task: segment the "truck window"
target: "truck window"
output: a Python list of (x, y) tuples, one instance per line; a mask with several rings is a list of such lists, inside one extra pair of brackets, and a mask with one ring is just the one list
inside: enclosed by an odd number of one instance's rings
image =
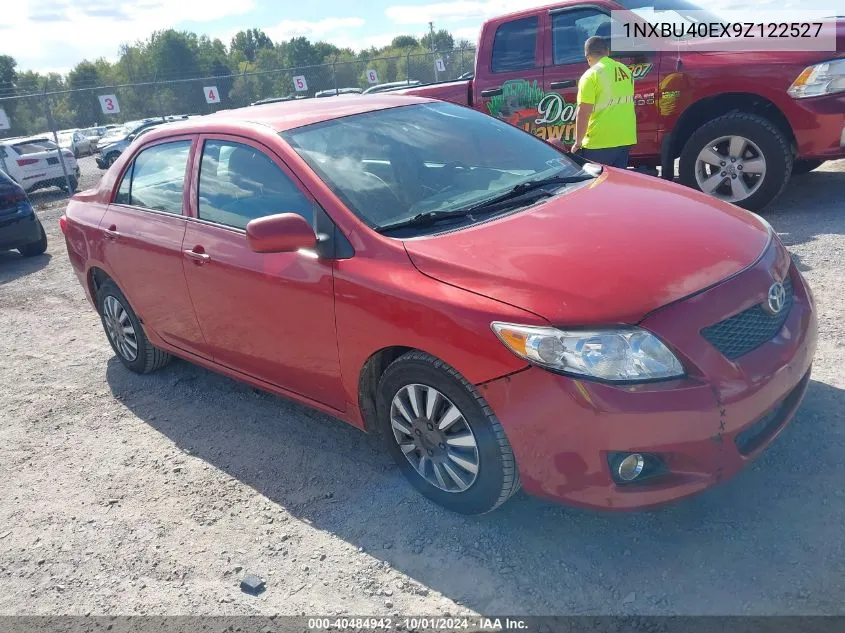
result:
[(587, 39), (592, 36), (611, 37), (610, 17), (606, 14), (592, 8), (585, 8), (555, 13), (552, 17), (553, 63), (559, 65), (584, 62), (584, 45)]
[(536, 66), (536, 48), (538, 25), (538, 16), (534, 16), (501, 24), (495, 32), (492, 55), (492, 72), (498, 73), (531, 69)]

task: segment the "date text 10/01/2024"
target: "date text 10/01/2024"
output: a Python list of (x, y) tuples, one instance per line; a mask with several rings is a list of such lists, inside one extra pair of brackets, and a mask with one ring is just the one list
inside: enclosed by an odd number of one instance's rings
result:
[(517, 618), (457, 617), (407, 617), (403, 618), (375, 617), (345, 618), (309, 618), (307, 625), (309, 630), (346, 630), (350, 628), (368, 630), (388, 630), (402, 627), (407, 630), (435, 630), (446, 631), (479, 630), (501, 631), (512, 630), (527, 630), (527, 623), (523, 620)]

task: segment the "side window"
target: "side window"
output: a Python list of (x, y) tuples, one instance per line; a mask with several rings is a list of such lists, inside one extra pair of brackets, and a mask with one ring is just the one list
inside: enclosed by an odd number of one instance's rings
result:
[(280, 213), (297, 213), (313, 225), (313, 209), (311, 203), (285, 173), (265, 154), (247, 145), (224, 141), (207, 141), (204, 145), (200, 168), (198, 196), (198, 213), (200, 219), (244, 230), (249, 220)]
[(142, 151), (135, 157), (132, 167), (127, 171), (121, 184), (115, 202), (181, 215), (182, 211), (183, 193), (186, 168), (192, 141), (185, 140), (156, 145)]
[(605, 37), (609, 38), (611, 34), (611, 20), (609, 16), (594, 9), (579, 9), (555, 13), (552, 17), (553, 64), (558, 65), (585, 62), (584, 45), (587, 39), (594, 36)]
[(492, 72), (505, 72), (531, 69), (536, 66), (536, 49), (538, 26), (538, 17), (535, 16), (501, 24), (495, 32), (492, 55)]

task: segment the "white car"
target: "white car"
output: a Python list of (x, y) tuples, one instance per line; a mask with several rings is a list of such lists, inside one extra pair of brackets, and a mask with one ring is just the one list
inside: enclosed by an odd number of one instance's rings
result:
[[(7, 174), (27, 192), (52, 186), (56, 186), (64, 190), (68, 188), (59, 158), (57, 145), (45, 137), (0, 139), (0, 169)], [(80, 172), (77, 162), (69, 150), (61, 150), (70, 181), (71, 193), (77, 190)]]
[(93, 150), (91, 142), (81, 130), (76, 129), (70, 130), (62, 130), (57, 133), (59, 142), (59, 146), (70, 151), (74, 157), (78, 157), (92, 154)]

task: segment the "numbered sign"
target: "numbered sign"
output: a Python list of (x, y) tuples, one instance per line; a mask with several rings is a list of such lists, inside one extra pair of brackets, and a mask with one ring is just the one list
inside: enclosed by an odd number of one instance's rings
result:
[(10, 126), (10, 121), (4, 109), (0, 107), (0, 130), (6, 130), (10, 129), (11, 125)]
[(308, 89), (307, 82), (305, 76), (294, 76), (293, 79), (294, 86), (296, 91), (299, 92), (307, 91)]
[(446, 71), (446, 67), (443, 58), (439, 58), (435, 60), (435, 66), (438, 72), (444, 72)]
[(108, 95), (102, 95), (98, 96), (102, 111), (105, 114), (118, 114), (120, 111), (118, 100), (116, 95), (110, 94)]
[(378, 84), (379, 82), (378, 76), (376, 70), (372, 69), (366, 71), (367, 78), (368, 84)]
[(219, 103), (221, 101), (219, 93), (216, 86), (207, 86), (203, 88), (205, 99), (208, 104)]

